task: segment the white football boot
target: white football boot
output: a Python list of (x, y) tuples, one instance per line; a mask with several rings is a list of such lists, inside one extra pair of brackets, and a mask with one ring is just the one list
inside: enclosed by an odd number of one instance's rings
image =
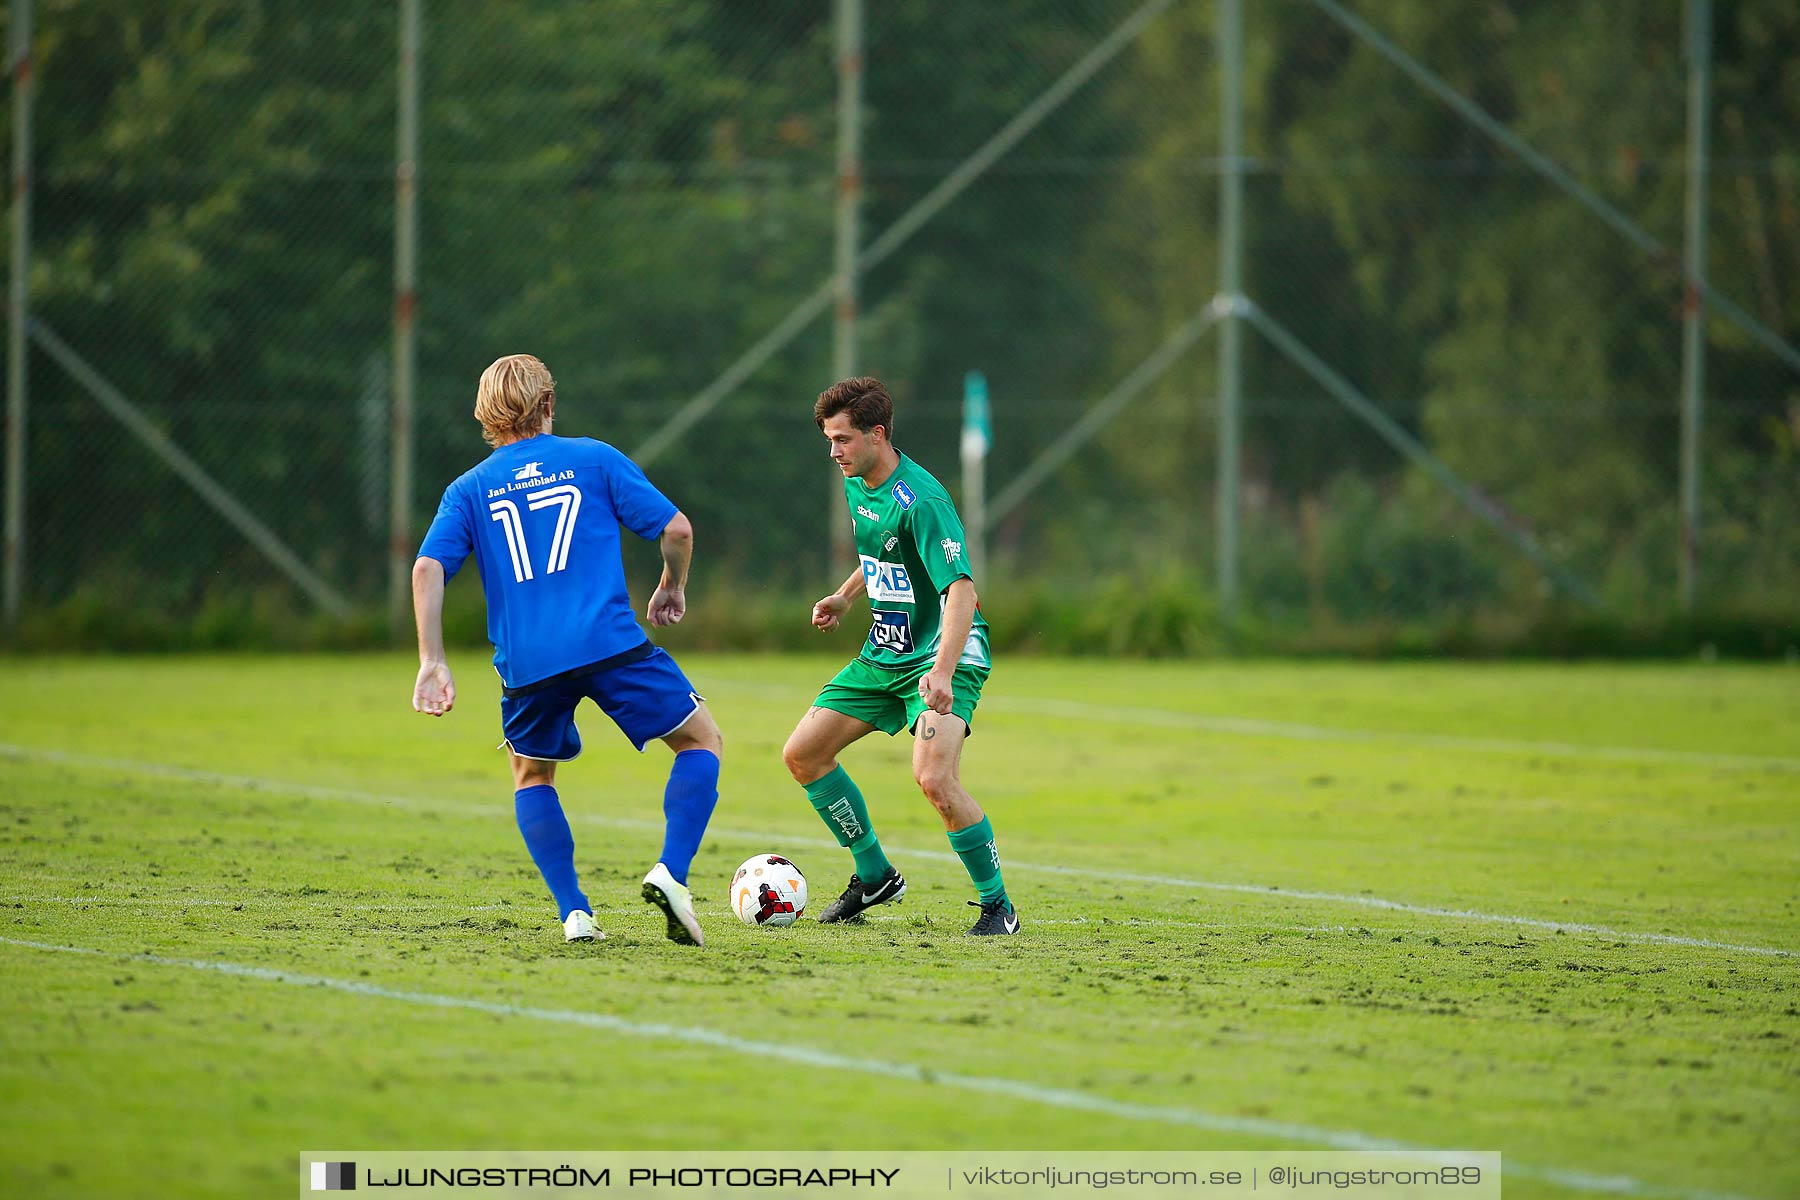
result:
[(645, 901), (661, 909), (667, 920), (667, 938), (679, 944), (699, 946), (704, 945), (704, 936), (695, 914), (690, 888), (676, 882), (664, 863), (658, 862), (643, 880), (642, 894)]
[(579, 909), (571, 912), (569, 916), (563, 923), (566, 942), (588, 942), (605, 939), (605, 935), (598, 927), (591, 913)]

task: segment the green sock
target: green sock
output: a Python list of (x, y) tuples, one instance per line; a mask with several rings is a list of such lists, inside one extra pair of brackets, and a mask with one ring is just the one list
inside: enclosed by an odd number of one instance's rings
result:
[(854, 857), (856, 873), (863, 880), (872, 883), (885, 875), (890, 866), (873, 829), (862, 794), (840, 764), (823, 777), (805, 786), (808, 799), (841, 845), (850, 849)]
[(999, 855), (994, 843), (994, 835), (990, 821), (985, 816), (975, 824), (960, 830), (950, 831), (947, 836), (952, 847), (961, 859), (983, 902), (1008, 901), (1001, 873)]

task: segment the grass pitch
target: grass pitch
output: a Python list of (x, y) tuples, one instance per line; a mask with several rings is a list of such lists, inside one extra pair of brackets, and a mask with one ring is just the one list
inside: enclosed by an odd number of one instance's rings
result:
[(722, 801), (692, 877), (709, 946), (674, 947), (636, 889), (659, 846), (663, 748), (638, 757), (595, 709), (583, 709), (587, 753), (558, 779), (605, 942), (569, 947), (515, 829), (497, 729), (497, 684), (477, 654), (460, 655), (458, 710), (437, 722), (409, 712), (412, 662), (396, 658), (0, 660), (0, 1120), (0, 1188), (10, 1195), (157, 1195), (287, 1195), (303, 1148), (1293, 1149), (1385, 1144), (1504, 1152), (1507, 1196), (1794, 1196), (1800, 1185), (1800, 674), (1790, 667), (1000, 663), (965, 756), (965, 781), (993, 818), (1024, 936), (974, 941), (967, 881), (908, 772), (908, 740), (874, 736), (845, 755), (910, 893), (859, 927), (742, 928), (726, 908), (727, 873), (751, 852), (781, 851), (805, 869), (820, 907), (851, 869), (778, 762), (781, 741), (839, 659), (682, 656), (727, 731)]

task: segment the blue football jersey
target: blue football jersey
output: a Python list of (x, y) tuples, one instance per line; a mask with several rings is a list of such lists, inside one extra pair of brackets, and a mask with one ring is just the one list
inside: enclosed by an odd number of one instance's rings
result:
[(501, 447), (449, 486), (418, 554), (442, 562), (448, 579), (473, 552), (482, 579), (495, 665), (505, 685), (516, 688), (630, 650), (647, 640), (628, 597), (621, 555), (620, 526), (646, 539), (658, 539), (677, 509), (624, 453), (601, 441), (543, 434)]

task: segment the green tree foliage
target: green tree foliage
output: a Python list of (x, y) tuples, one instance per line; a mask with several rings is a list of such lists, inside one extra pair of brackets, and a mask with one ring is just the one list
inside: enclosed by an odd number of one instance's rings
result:
[[(38, 4), (34, 309), (329, 578), (371, 600), (383, 583), (393, 258), (397, 13), (380, 4), (50, 0)], [(634, 447), (831, 276), (835, 191), (835, 77), (830, 6), (638, 1), (518, 6), (427, 0), (423, 63), (417, 504), (423, 520), (443, 485), (482, 451), (469, 411), (479, 370), (502, 352), (538, 352), (563, 382), (563, 430)], [(1681, 283), (1678, 254), (1646, 257), (1305, 0), (1246, 4), (1247, 286), (1255, 300), (1621, 607), (1673, 592)], [(901, 401), (900, 442), (952, 483), (963, 373), (985, 370), (996, 401), (991, 490), (1003, 484), (1212, 297), (1217, 279), (1218, 78), (1211, 3), (1179, 3), (863, 282), (860, 367), (888, 378)], [(1247, 334), (1247, 579), (1272, 611), (1400, 616), (1535, 597), (1537, 582), (1316, 384)], [(1619, 0), (1395, 0), (1354, 10), (1677, 252), (1682, 234), (1686, 74), (1680, 4)], [(1031, 0), (999, 7), (899, 1), (867, 7), (864, 245), (868, 244), (1139, 6), (1132, 0)], [(32, 593), (46, 601), (113, 576), (191, 604), (236, 581), (267, 582), (269, 568), (42, 356), (33, 357)], [(1191, 578), (1209, 562), (1214, 352), (1203, 342), (1005, 526), (998, 540), (1010, 569), (1049, 576), (1170, 559)], [(830, 325), (821, 318), (652, 468), (729, 571), (782, 586), (818, 576), (833, 510), (809, 405), (830, 371)], [(1799, 10), (1784, 0), (1744, 0), (1716, 7), (1712, 278), (1777, 333), (1800, 332)], [(1709, 319), (1706, 561), (1716, 600), (1792, 596), (1800, 585), (1800, 378), (1716, 312)], [(106, 466), (81, 490), (57, 478), (96, 461)]]
[[(1686, 82), (1680, 5), (1621, 4), (1610, 0), (1398, 0), (1378, 6), (1351, 5), (1394, 42), (1660, 240), (1671, 253), (1646, 257), (1599, 218), (1421, 88), (1392, 62), (1308, 3), (1250, 7), (1246, 77), (1249, 154), (1248, 289), (1254, 298), (1557, 554), (1627, 605), (1643, 603), (1646, 586), (1674, 590)], [(1711, 279), (1791, 339), (1800, 328), (1800, 309), (1788, 285), (1799, 228), (1791, 137), (1800, 103), (1788, 64), (1800, 53), (1800, 15), (1790, 4), (1717, 5), (1715, 103), (1720, 129), (1711, 193)], [(1792, 431), (1800, 380), (1717, 314), (1709, 322), (1708, 542), (1727, 569), (1754, 542), (1768, 570), (1796, 556), (1795, 523), (1743, 492), (1746, 473), (1784, 498), (1777, 512), (1793, 512)], [(1289, 398), (1320, 390), (1264, 348), (1251, 350), (1246, 453), (1254, 493), (1260, 479), (1298, 525), (1303, 499), (1331, 495), (1330, 481), (1346, 469), (1397, 482), (1405, 465), (1321, 398), (1297, 421)], [(1212, 233), (1205, 221), (1183, 225), (1137, 253), (1155, 280), (1108, 303), (1130, 328), (1169, 327), (1185, 304), (1162, 295), (1185, 286)], [(1152, 142), (1114, 210), (1173, 208), (1192, 199), (1179, 165), (1214, 144), (1217, 108)], [(1176, 12), (1148, 35), (1137, 67), (1174, 85), (1210, 32), (1210, 5)], [(1136, 460), (1177, 488), (1193, 460), (1166, 446)]]
[[(391, 244), (381, 199), (391, 189), (392, 56), (376, 18), (363, 6), (320, 4), (308, 21), (293, 22), (270, 6), (189, 0), (175, 4), (73, 3), (38, 5), (33, 298), (34, 310), (232, 491), (260, 501), (266, 520), (334, 575), (351, 575), (357, 557), (345, 542), (341, 512), (349, 463), (329, 437), (359, 389), (363, 355), (385, 338), (384, 256)], [(53, 596), (98, 573), (130, 576), (182, 598), (227, 572), (268, 573), (234, 536), (210, 543), (194, 535), (219, 523), (57, 369), (34, 370), (31, 584)]]

